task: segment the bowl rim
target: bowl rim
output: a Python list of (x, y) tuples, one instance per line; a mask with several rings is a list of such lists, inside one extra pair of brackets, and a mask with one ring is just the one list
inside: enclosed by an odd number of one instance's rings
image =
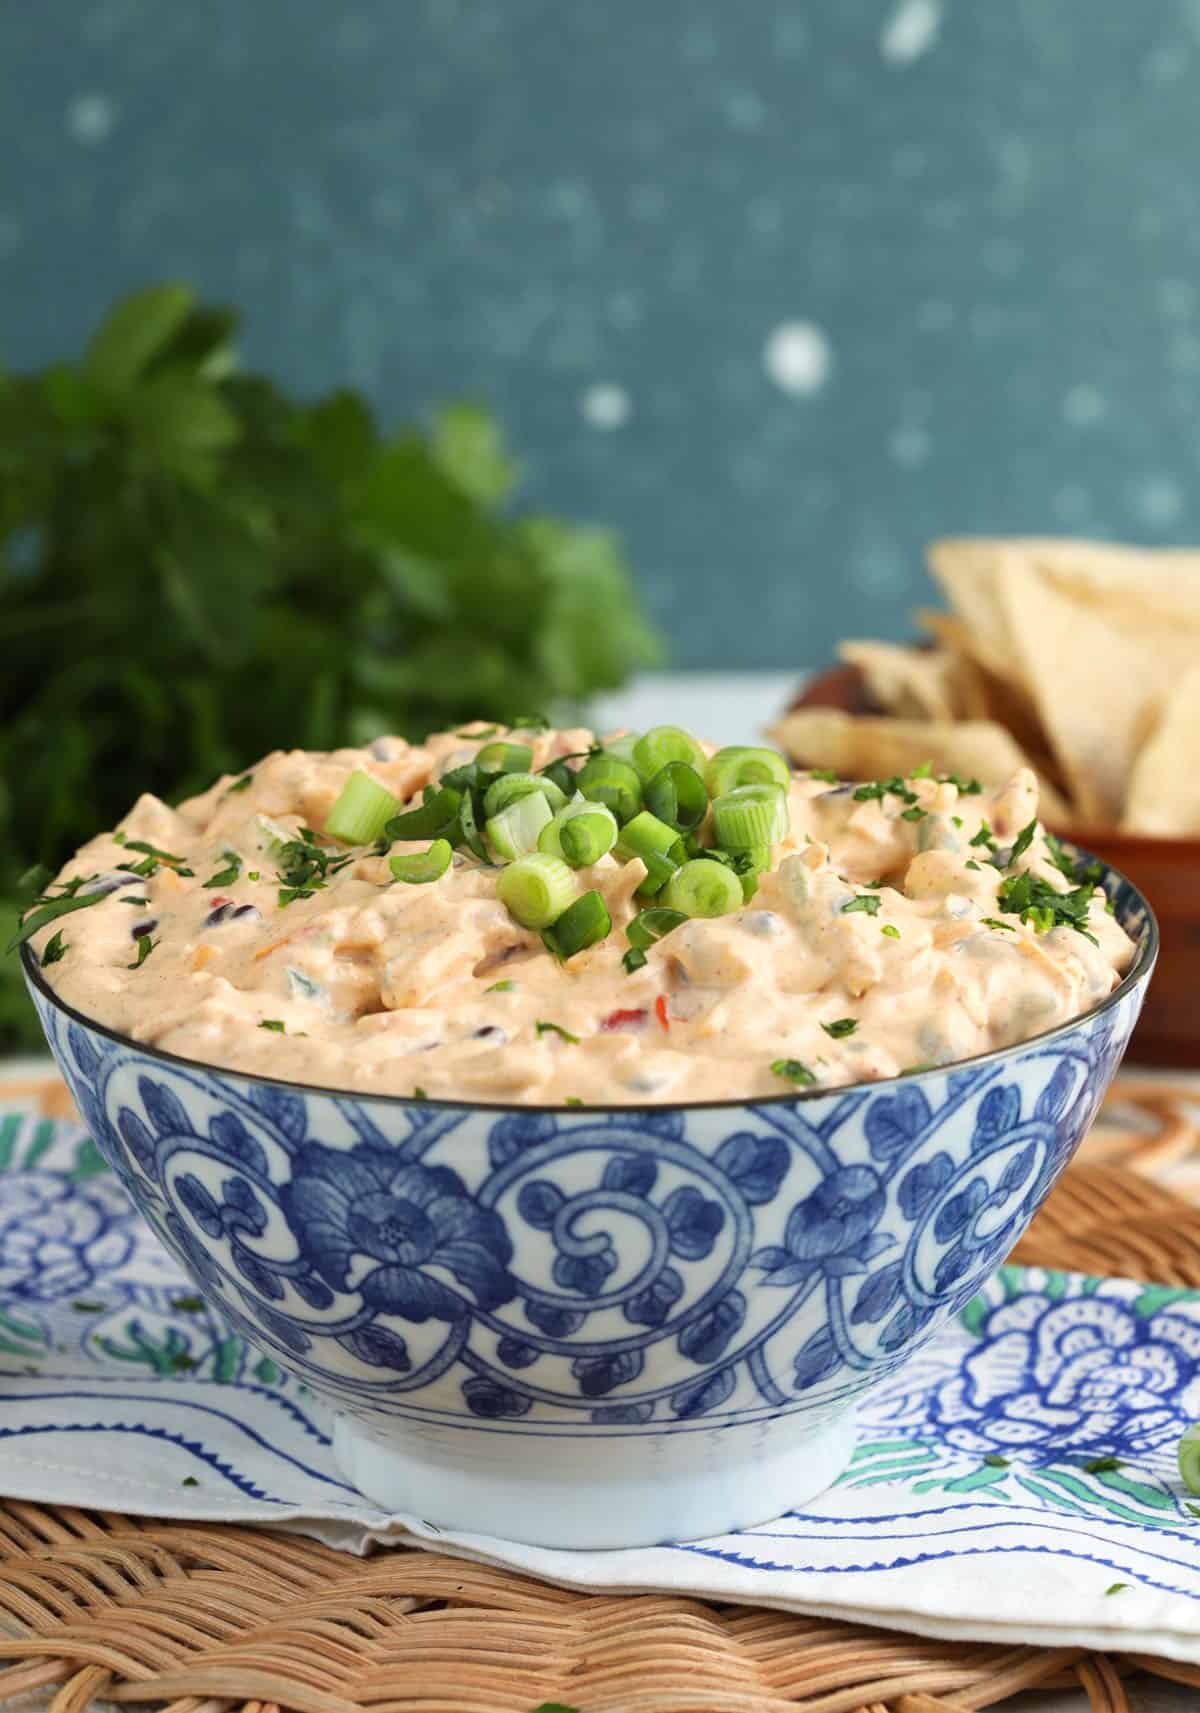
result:
[(328, 1098), (366, 1101), (401, 1107), (515, 1115), (568, 1114), (580, 1117), (718, 1111), (798, 1104), (897, 1086), (921, 1085), (926, 1080), (989, 1063), (1001, 1063), (1059, 1039), (1090, 1019), (1100, 1017), (1149, 980), (1160, 951), (1160, 930), (1155, 913), (1141, 890), (1118, 869), (1067, 839), (1078, 859), (1098, 863), (1102, 872), (1097, 884), (1108, 890), (1106, 882), (1113, 880), (1131, 895), (1129, 914), (1141, 914), (1142, 924), (1135, 957), (1120, 983), (1095, 1006), (1046, 1030), (1010, 1045), (893, 1077), (751, 1097), (638, 1103), (589, 1104), (579, 1107), (556, 1103), (481, 1101), (407, 1095), (309, 1083), (189, 1058), (128, 1036), (72, 1007), (48, 984), (27, 940), (19, 950), (26, 981), (54, 1008), (83, 1027), (125, 1047), (166, 1064)]

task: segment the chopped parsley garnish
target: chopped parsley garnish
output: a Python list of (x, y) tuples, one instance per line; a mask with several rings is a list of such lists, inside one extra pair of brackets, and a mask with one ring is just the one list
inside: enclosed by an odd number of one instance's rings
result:
[(310, 828), (302, 827), (297, 838), (286, 842), (279, 853), (280, 867), (276, 874), (280, 883), (278, 901), (281, 908), (297, 899), (310, 897), (319, 889), (327, 886), (328, 878), (356, 859), (355, 852), (342, 855), (324, 849), (317, 843), (317, 836)]
[(973, 859), (968, 859), (964, 865), (966, 869), (979, 872), (982, 872), (980, 864)]
[(901, 1076), (909, 1076), (926, 1072), (937, 1068), (934, 1062), (930, 1061), (923, 1061), (903, 1068), (900, 1073)]
[(247, 879), (252, 882), (258, 882), (261, 878), (260, 870), (252, 870), (247, 872)]
[(1095, 937), (1086, 926), (1090, 902), (1095, 890), (1094, 883), (1089, 880), (1065, 893), (1058, 892), (1045, 880), (1026, 871), (1009, 877), (1000, 884), (997, 896), (1000, 908), (1004, 913), (1017, 915), (1024, 922), (1031, 924), (1039, 934), (1060, 926), (1069, 926), (1097, 945)]
[(414, 1085), (413, 1094), (413, 1099), (424, 1100), (428, 1098), (426, 1091), (422, 1085)]
[(838, 784), (838, 775), (834, 769), (826, 768), (814, 768), (809, 770), (811, 777), (825, 783)]
[(891, 779), (869, 782), (859, 786), (853, 793), (853, 801), (881, 801), (887, 795), (897, 795), (908, 805), (915, 805), (918, 801), (917, 794), (909, 788), (902, 777), (894, 775)]
[(190, 1314), (199, 1314), (204, 1312), (205, 1306), (203, 1299), (197, 1296), (185, 1295), (170, 1299), (170, 1307), (178, 1312)]
[(817, 1077), (806, 1065), (795, 1059), (779, 1059), (772, 1062), (770, 1068), (773, 1074), (798, 1086), (811, 1086), (817, 1083)]
[(70, 1306), (73, 1312), (84, 1314), (95, 1314), (104, 1312), (105, 1304), (101, 1302), (81, 1299), (76, 1299), (71, 1302)]
[(279, 1033), (286, 1033), (286, 1026), (284, 1020), (274, 1019), (267, 1019), (259, 1022), (258, 1028)]
[(957, 829), (961, 829), (964, 824), (962, 817), (953, 814), (950, 818), (952, 825)]
[[(156, 857), (146, 855), (139, 863), (124, 863), (116, 865), (123, 871), (141, 878), (148, 878), (156, 874), (161, 865)], [(174, 871), (181, 875), (189, 875), (194, 871), (178, 869)]]
[(998, 1454), (988, 1454), (983, 1460), (986, 1466), (996, 1468), (1006, 1468), (1010, 1467), (1008, 1459)]
[(1015, 931), (1012, 924), (1003, 922), (993, 917), (985, 917), (981, 919), (981, 925), (995, 929), (999, 929), (1007, 931)]
[(1051, 863), (1071, 882), (1076, 881), (1076, 863), (1069, 855), (1059, 839), (1052, 832), (1046, 831), (1044, 835)]
[(878, 913), (881, 907), (881, 900), (878, 896), (868, 893), (862, 893), (849, 900), (841, 906), (841, 913), (845, 914), (861, 912), (873, 917)]
[(950, 773), (939, 777), (939, 783), (954, 785), (961, 795), (976, 795), (982, 793), (983, 787), (978, 779), (972, 778), (968, 780), (955, 773)]
[(902, 938), (900, 931), (894, 924), (885, 924), (881, 926), (881, 933), (889, 938), (898, 939)]
[(151, 953), (160, 943), (160, 939), (152, 939), (150, 933), (139, 935), (136, 943), (138, 949), (136, 959), (125, 967), (131, 970), (135, 970), (141, 967)]
[(536, 1020), (535, 1025), (536, 1033), (539, 1039), (548, 1033), (555, 1034), (568, 1043), (573, 1044), (579, 1044), (581, 1038), (552, 1021)]
[(185, 866), (187, 860), (144, 841), (128, 839), (124, 833), (118, 831), (113, 834), (114, 841), (125, 848), (152, 858), (157, 862), (169, 866), (186, 875), (191, 875), (193, 871)]
[(127, 895), (121, 897), (117, 902), (138, 907), (144, 907), (148, 905), (149, 901), (146, 896), (131, 896)]
[(512, 719), (509, 723), (511, 730), (535, 732), (542, 732), (550, 729), (550, 722), (545, 715), (538, 713), (520, 715)]
[(821, 1023), (821, 1027), (831, 1038), (838, 1039), (850, 1036), (857, 1030), (858, 1024), (857, 1020), (852, 1018), (845, 1018), (826, 1023)]
[(970, 846), (996, 849), (993, 833), (988, 822), (983, 820), (978, 831), (969, 842)]
[(915, 779), (932, 777), (932, 762), (928, 759), (912, 769), (909, 776)]
[(564, 1104), (568, 1106), (577, 1107), (581, 1107), (586, 1104), (581, 1098), (573, 1096), (564, 1097)]
[(206, 890), (230, 886), (236, 883), (240, 876), (242, 868), (242, 860), (239, 854), (231, 850), (226, 850), (221, 853), (227, 864), (202, 884)]
[(31, 901), (17, 931), (6, 945), (5, 952), (9, 954), (42, 928), (63, 915), (98, 904), (111, 894), (108, 888), (86, 893), (80, 891), (83, 886), (100, 878), (96, 873), (88, 876), (79, 876), (66, 883), (58, 894), (42, 894)]
[(1035, 816), (1020, 832), (1012, 847), (1009, 860), (1011, 865), (1030, 847), (1038, 827), (1038, 822)]
[(1106, 1597), (1115, 1595), (1129, 1588), (1131, 1584), (1124, 1582), (1116, 1582), (1106, 1587), (1105, 1594)]
[(198, 1478), (193, 1475), (190, 1475), (183, 1478), (180, 1486), (194, 1488), (199, 1486)]
[(62, 929), (56, 931), (46, 945), (41, 958), (41, 966), (44, 968), (62, 959), (69, 947), (69, 943), (64, 942)]
[(900, 818), (905, 821), (914, 822), (926, 818), (927, 812), (922, 808), (918, 806), (913, 806), (903, 811)]
[(253, 773), (247, 773), (232, 783), (226, 790), (225, 795), (243, 792), (249, 788), (253, 780)]
[(485, 994), (514, 991), (515, 983), (511, 980), (500, 980), (485, 989)]
[(1115, 1471), (1122, 1467), (1122, 1461), (1114, 1456), (1107, 1456), (1093, 1459), (1084, 1463), (1083, 1468), (1086, 1473), (1093, 1474), (1105, 1473)]

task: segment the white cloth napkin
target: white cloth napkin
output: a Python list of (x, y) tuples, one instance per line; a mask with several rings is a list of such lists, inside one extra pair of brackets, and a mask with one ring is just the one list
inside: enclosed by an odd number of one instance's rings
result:
[(307, 1389), (243, 1343), (212, 1314), (144, 1226), (78, 1126), (0, 1114), (0, 1493), (11, 1497), (164, 1516), (286, 1525), (353, 1551), (400, 1541), (470, 1556), (585, 1589), (658, 1590), (773, 1605), (951, 1637), (1145, 1651), (1200, 1662), (1200, 1514), (1178, 1480), (1174, 1451), (1181, 1430), (1200, 1413), (1200, 1293), (1008, 1267), (951, 1329), (863, 1403), (853, 1468), (828, 1495), (795, 1511), (781, 1492), (776, 1522), (699, 1543), (625, 1551), (576, 1553), (527, 1547), (468, 1532), (439, 1532), (416, 1516), (388, 1516), (343, 1482), (330, 1456), (328, 1412)]

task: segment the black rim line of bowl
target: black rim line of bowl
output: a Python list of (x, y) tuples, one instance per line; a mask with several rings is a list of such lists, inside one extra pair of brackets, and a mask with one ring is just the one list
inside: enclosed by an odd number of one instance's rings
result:
[[(486, 1102), (433, 1097), (421, 1097), (325, 1086), (193, 1060), (126, 1036), (76, 1009), (60, 997), (45, 979), (27, 940), (19, 949), (26, 977), (49, 1004), (85, 1028), (127, 1048), (167, 1064), (326, 1097), (375, 1102), (403, 1107), (437, 1108), (503, 1114), (622, 1115), (679, 1111), (716, 1111), (773, 1105), (789, 1106), (833, 1095), (840, 1097), (880, 1088), (887, 1084), (920, 1084), (922, 1080), (991, 1062), (999, 1062), (1051, 1042), (1077, 1027), (1082, 1020), (1099, 1017), (1117, 1004), (1152, 970), (1159, 952), (1160, 936), (1156, 916), (1142, 892), (1119, 870), (1102, 862), (1100, 884), (1108, 894), (1108, 880), (1127, 890), (1133, 903), (1127, 914), (1143, 918), (1134, 962), (1119, 984), (1095, 1006), (1047, 1030), (1010, 1045), (893, 1078), (877, 1079), (750, 1098), (733, 1098), (717, 1101), (672, 1101), (575, 1106), (518, 1102)], [(1100, 862), (1084, 849), (1069, 846), (1081, 860)]]

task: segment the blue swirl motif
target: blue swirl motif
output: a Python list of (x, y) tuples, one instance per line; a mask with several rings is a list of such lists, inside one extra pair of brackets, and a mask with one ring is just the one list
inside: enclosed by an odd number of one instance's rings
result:
[(514, 1113), (495, 1121), (468, 1110), (411, 1109), (256, 1084), (154, 1059), (42, 1010), (47, 1032), (96, 1139), (151, 1225), (238, 1330), (353, 1413), (551, 1425), (742, 1422), (796, 1410), (818, 1421), (895, 1367), (974, 1295), (1011, 1247), (1084, 1132), (1135, 1019), (1135, 997), (1006, 1062), (807, 1101), (692, 1112)]

